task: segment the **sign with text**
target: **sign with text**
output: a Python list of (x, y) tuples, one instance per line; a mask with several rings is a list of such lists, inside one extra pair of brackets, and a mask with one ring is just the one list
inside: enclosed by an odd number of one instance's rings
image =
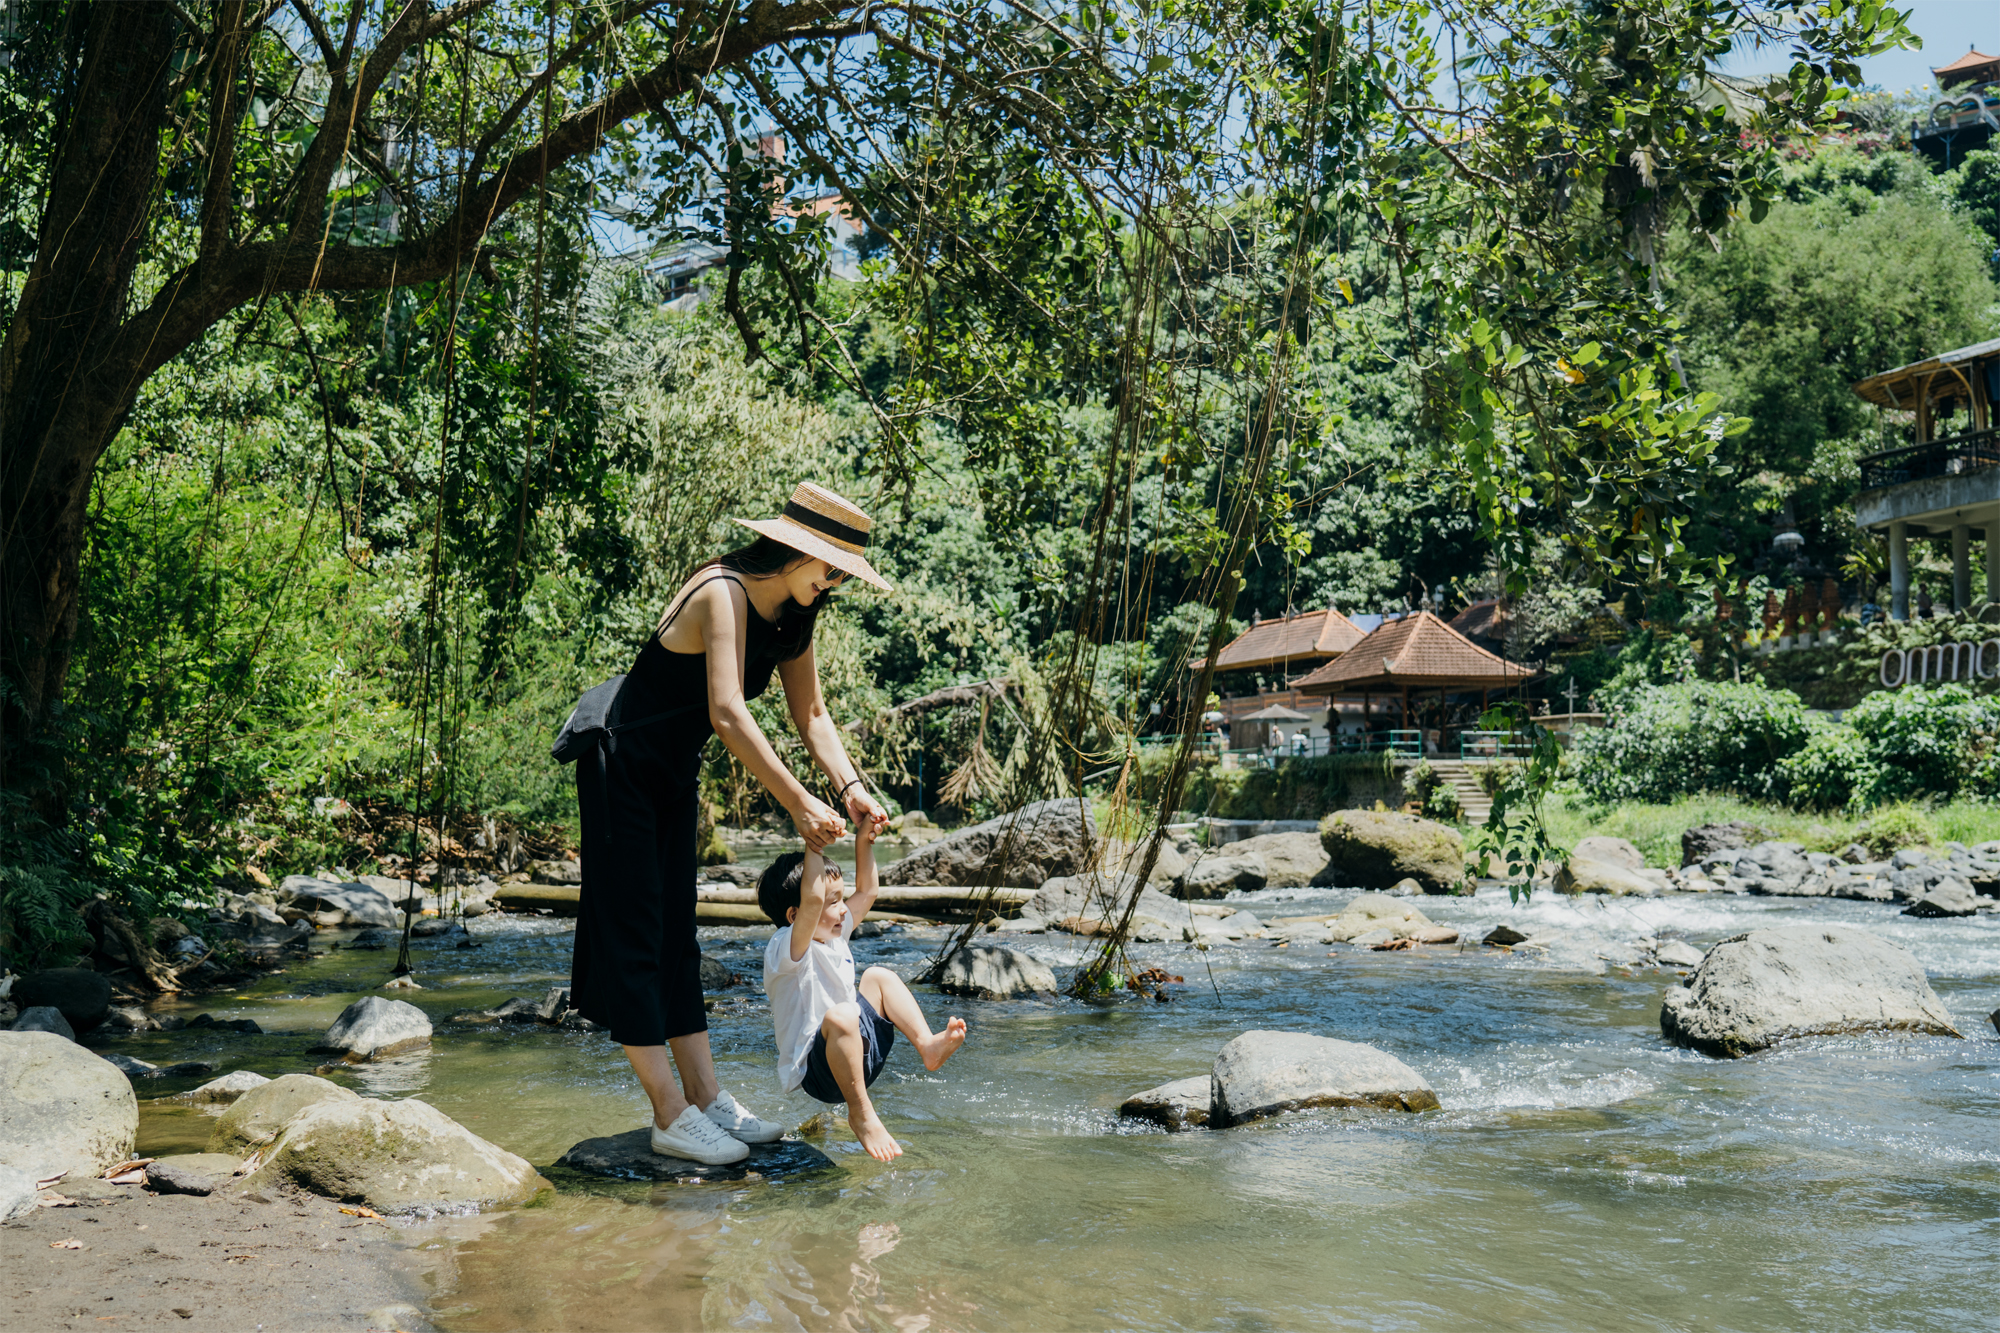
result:
[(1977, 643), (1963, 642), (1939, 644), (1905, 650), (1891, 649), (1882, 654), (1877, 676), (1884, 688), (1936, 681), (1985, 680), (2000, 675), (2000, 637)]

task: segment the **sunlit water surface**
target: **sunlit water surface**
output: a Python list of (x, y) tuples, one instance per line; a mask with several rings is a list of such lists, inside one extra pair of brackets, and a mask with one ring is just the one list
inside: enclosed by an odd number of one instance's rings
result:
[[(930, 1015), (963, 1014), (972, 1038), (936, 1076), (899, 1047), (874, 1094), (905, 1155), (888, 1167), (865, 1157), (839, 1128), (824, 1143), (837, 1169), (793, 1183), (565, 1190), (536, 1207), (412, 1226), (432, 1265), (438, 1323), (448, 1330), (697, 1328), (804, 1329), (1813, 1329), (1967, 1329), (2000, 1325), (2000, 1045), (1986, 1016), (2000, 1001), (2000, 919), (1914, 921), (1881, 904), (1714, 897), (1510, 904), (1503, 889), (1420, 905), (1475, 939), (1500, 921), (1557, 934), (1546, 954), (1462, 948), (1379, 954), (1342, 947), (1139, 947), (1134, 957), (1186, 977), (1174, 1003), (978, 1002), (920, 993)], [(1633, 940), (1664, 932), (1704, 945), (1753, 926), (1793, 922), (1857, 924), (1913, 950), (1967, 1037), (1816, 1039), (1729, 1063), (1673, 1049), (1659, 1036), (1658, 1003), (1675, 975), (1638, 966)], [(340, 1076), (366, 1093), (420, 1096), (503, 1147), (546, 1165), (575, 1141), (640, 1125), (646, 1108), (619, 1051), (604, 1035), (441, 1025), (432, 1051)], [(1135, 1090), (1205, 1071), (1222, 1043), (1247, 1028), (1299, 1030), (1379, 1045), (1429, 1077), (1444, 1109), (1416, 1116), (1371, 1111), (1307, 1113), (1237, 1130), (1173, 1135), (1120, 1122), (1115, 1107)], [(306, 1049), (359, 990), (380, 982), (394, 954), (337, 951), (200, 1008), (259, 1020), (269, 1034), (155, 1033), (122, 1045), (143, 1058), (198, 1058), (275, 1075), (312, 1066)], [(566, 982), (571, 937), (559, 920), (476, 921), (480, 949), (422, 948), (417, 1002), (436, 1018)], [(818, 1108), (801, 1094), (776, 1094), (768, 1011), (754, 985), (725, 993), (710, 1022), (724, 1081), (760, 1114), (797, 1124)], [(857, 960), (913, 973), (943, 934), (929, 929), (856, 942)], [(141, 1141), (153, 1152), (200, 1146), (207, 1117), (161, 1105), (148, 1109)], [(754, 979), (767, 931), (703, 930), (704, 948)], [(1351, 890), (1248, 894), (1246, 904), (1266, 917), (1332, 911)], [(1083, 947), (1066, 936), (1013, 937), (1064, 972)]]

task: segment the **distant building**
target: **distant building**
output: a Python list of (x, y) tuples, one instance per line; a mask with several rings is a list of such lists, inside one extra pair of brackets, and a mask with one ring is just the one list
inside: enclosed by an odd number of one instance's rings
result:
[(1913, 443), (1860, 458), (1861, 488), (1855, 500), (1856, 523), (1865, 531), (1887, 535), (1889, 546), (1892, 619), (1909, 618), (1911, 583), (1908, 536), (1951, 534), (1953, 566), (1952, 609), (1965, 610), (1973, 604), (1970, 551), (1973, 528), (1982, 531), (1985, 547), (1984, 600), (2000, 601), (2000, 431), (1995, 430), (1994, 409), (2000, 401), (2000, 338), (1944, 353), (1863, 379), (1853, 386), (1860, 397), (1890, 411), (1910, 416)]
[(1987, 146), (2000, 127), (2000, 58), (1973, 51), (1946, 66), (1933, 68), (1942, 96), (1933, 104), (1928, 122), (1911, 126), (1912, 147), (1946, 167), (1956, 166), (1967, 153)]

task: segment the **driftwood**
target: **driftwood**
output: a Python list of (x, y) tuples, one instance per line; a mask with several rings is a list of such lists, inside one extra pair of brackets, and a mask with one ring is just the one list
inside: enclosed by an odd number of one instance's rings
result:
[(947, 687), (884, 710), (872, 718), (849, 724), (848, 731), (865, 739), (887, 726), (941, 707), (967, 706), (1004, 694), (1010, 683), (1004, 676), (969, 684)]
[(178, 972), (151, 945), (131, 922), (111, 908), (105, 899), (97, 898), (85, 910), (85, 918), (106, 953), (113, 953), (108, 946), (114, 939), (132, 971), (154, 992), (164, 994), (181, 992)]

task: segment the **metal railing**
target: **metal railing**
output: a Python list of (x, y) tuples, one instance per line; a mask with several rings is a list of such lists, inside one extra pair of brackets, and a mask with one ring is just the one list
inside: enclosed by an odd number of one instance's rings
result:
[(1986, 429), (1904, 448), (1867, 455), (1859, 460), (1862, 490), (1939, 477), (1954, 475), (2000, 464), (2000, 430)]
[(1495, 759), (1525, 756), (1532, 750), (1532, 741), (1513, 731), (1464, 731), (1459, 734), (1459, 753), (1461, 760)]

